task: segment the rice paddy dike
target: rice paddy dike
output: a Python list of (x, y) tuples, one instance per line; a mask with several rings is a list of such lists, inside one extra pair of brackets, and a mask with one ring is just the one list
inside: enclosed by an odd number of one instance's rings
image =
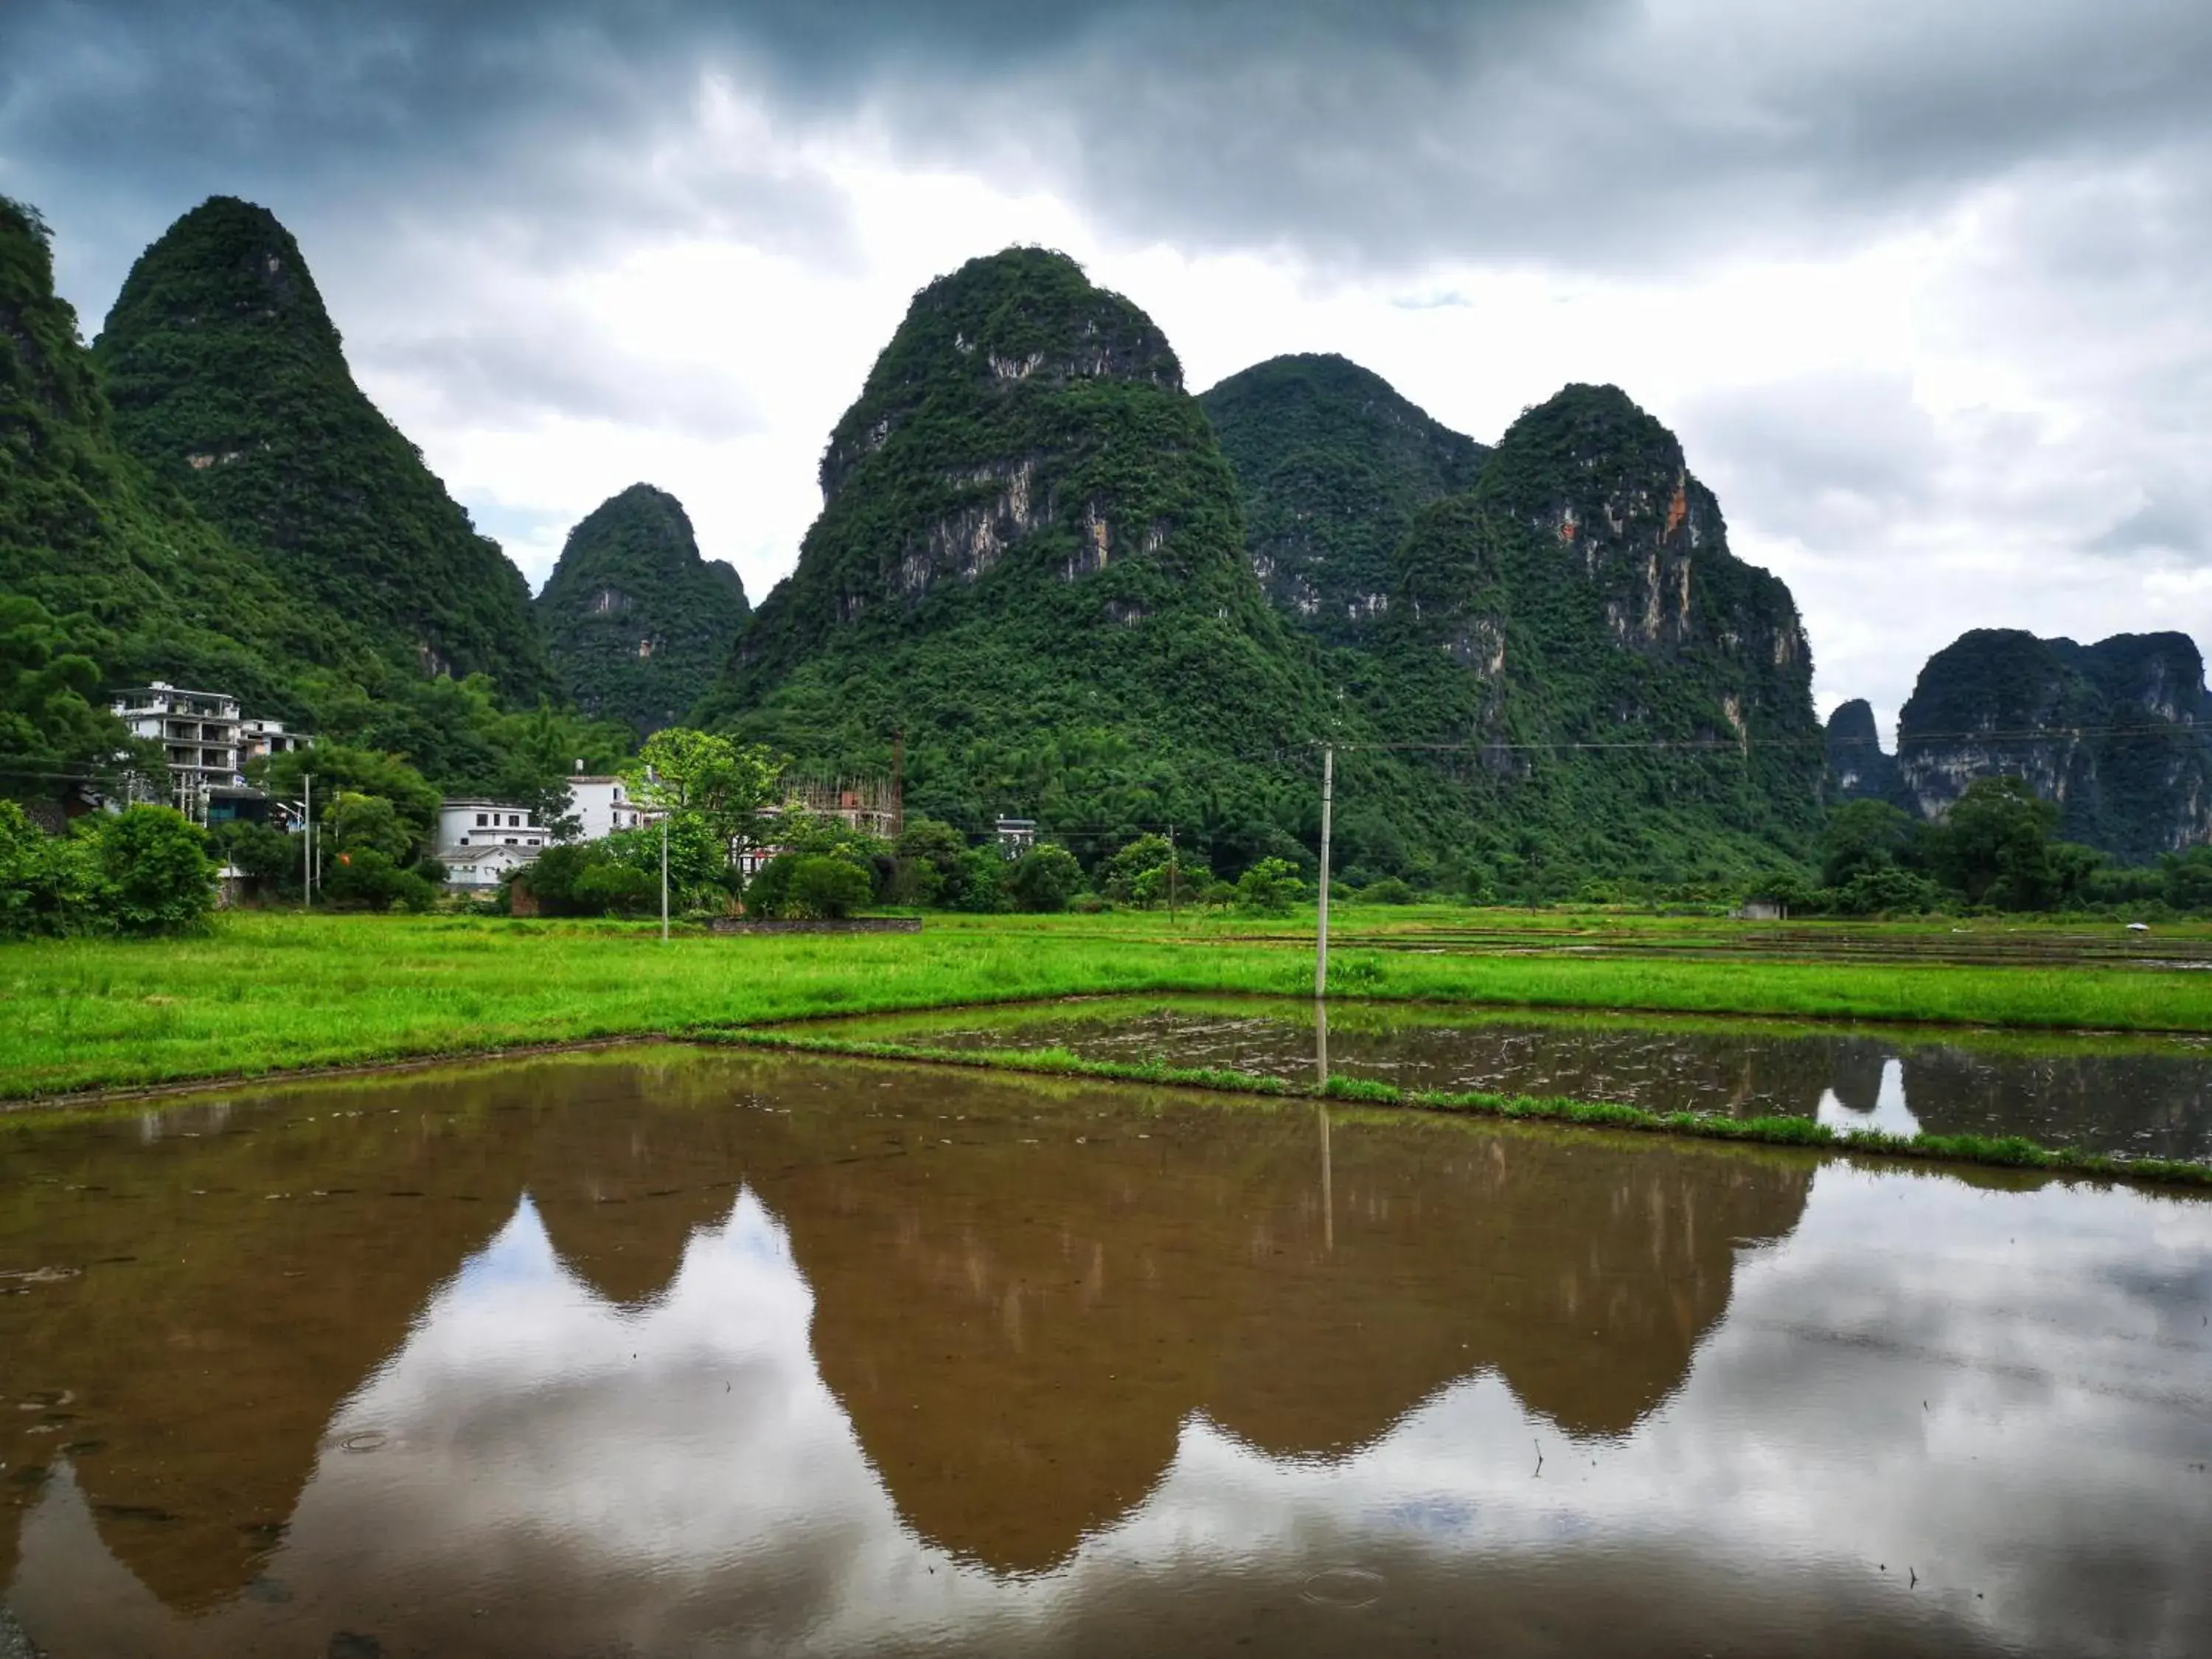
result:
[[(664, 944), (654, 925), (254, 913), (224, 915), (201, 938), (153, 942), (45, 942), (0, 947), (0, 1099), (16, 1108), (97, 1103), (103, 1097), (243, 1078), (382, 1066), (529, 1048), (654, 1037), (766, 1043), (1256, 1092), (1322, 1092), (1340, 1100), (2188, 1183), (2207, 1179), (2203, 1164), (2041, 1143), (2022, 1135), (1893, 1134), (1784, 1115), (1718, 1117), (1624, 1100), (1415, 1085), (1347, 1075), (1300, 1082), (1224, 1067), (1092, 1059), (1070, 1054), (848, 1039), (791, 1023), (1107, 996), (1240, 996), (1311, 1000), (1311, 920), (1151, 914), (928, 918), (921, 933), (724, 939), (687, 929)], [(1843, 1021), (2008, 1033), (2011, 1042), (2212, 1033), (2212, 929), (2164, 927), (2148, 937), (2107, 924), (1765, 925), (1616, 913), (1340, 907), (1332, 939), (1330, 1018), (1356, 1023), (1366, 1006), (1417, 1005), (1432, 1024), (1516, 1010), (1693, 1017), (1710, 1021)]]

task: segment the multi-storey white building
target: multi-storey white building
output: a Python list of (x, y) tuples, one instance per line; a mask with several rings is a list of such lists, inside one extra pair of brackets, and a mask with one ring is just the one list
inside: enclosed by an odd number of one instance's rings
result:
[[(188, 816), (204, 822), (239, 814), (237, 802), (258, 792), (246, 790), (243, 767), (252, 759), (310, 747), (312, 738), (288, 731), (281, 721), (242, 717), (239, 701), (228, 694), (186, 690), (158, 681), (148, 686), (125, 689), (113, 694), (112, 708), (134, 736), (159, 742), (165, 750), (172, 800)], [(230, 811), (216, 810), (216, 802), (230, 802)]]
[(577, 775), (569, 780), (569, 810), (579, 820), (580, 839), (597, 840), (621, 830), (638, 828), (658, 820), (659, 814), (640, 806), (630, 794), (628, 785), (620, 776)]
[(313, 738), (305, 734), (289, 732), (282, 721), (247, 717), (240, 721), (240, 763), (258, 758), (298, 751), (313, 746)]
[(198, 816), (197, 805), (208, 787), (243, 784), (240, 704), (235, 698), (222, 693), (188, 690), (158, 682), (149, 686), (126, 689), (115, 693), (112, 709), (136, 737), (158, 741), (164, 749), (173, 794), (191, 816)]

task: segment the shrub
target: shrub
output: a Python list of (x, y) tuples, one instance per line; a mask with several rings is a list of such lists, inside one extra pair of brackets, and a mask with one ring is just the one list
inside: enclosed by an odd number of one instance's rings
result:
[(56, 936), (82, 930), (94, 920), (94, 894), (95, 884), (87, 842), (50, 836), (36, 827), (16, 803), (0, 799), (0, 937)]
[(1362, 902), (1379, 904), (1404, 905), (1414, 902), (1416, 896), (1407, 883), (1396, 878), (1387, 878), (1370, 884), (1358, 895)]
[(410, 869), (400, 866), (387, 853), (372, 847), (340, 853), (322, 875), (321, 890), (333, 905), (347, 908), (384, 910), (398, 908), (416, 912), (428, 908), (436, 897), (436, 887)]
[(1006, 862), (995, 844), (971, 848), (962, 856), (959, 869), (959, 890), (951, 907), (959, 910), (977, 913), (997, 913), (1011, 908), (1006, 888)]
[(798, 856), (792, 869), (784, 908), (786, 915), (814, 919), (842, 919), (869, 902), (873, 892), (872, 872), (844, 857), (823, 853)]
[(745, 893), (748, 913), (761, 917), (793, 919), (842, 919), (869, 902), (872, 893), (872, 872), (848, 858), (831, 854), (783, 854), (770, 860), (754, 878)]
[(1834, 908), (1843, 915), (1869, 915), (1882, 914), (1922, 914), (1941, 908), (1944, 896), (1942, 889), (1931, 879), (1893, 865), (1863, 867), (1836, 891)]
[(1032, 914), (1063, 911), (1081, 884), (1081, 869), (1074, 857), (1062, 848), (1045, 844), (1036, 848), (1016, 862), (1006, 878), (1006, 887), (1018, 908)]
[(185, 931), (202, 926), (214, 906), (217, 866), (210, 855), (206, 834), (172, 808), (137, 805), (117, 815), (95, 817), (86, 831), (98, 884), (95, 907), (108, 925), (123, 933), (146, 934)]
[(1286, 915), (1299, 896), (1300, 887), (1295, 867), (1285, 860), (1271, 857), (1263, 859), (1245, 872), (1237, 883), (1237, 902), (1241, 908), (1263, 915)]

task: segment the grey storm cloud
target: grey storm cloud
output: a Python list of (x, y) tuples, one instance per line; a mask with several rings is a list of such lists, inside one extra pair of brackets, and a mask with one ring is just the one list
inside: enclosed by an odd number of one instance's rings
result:
[[(179, 208), (210, 189), (507, 191), (519, 206), (563, 198), (614, 218), (713, 210), (715, 181), (625, 179), (602, 162), (672, 122), (703, 74), (727, 75), (798, 128), (870, 115), (910, 155), (1036, 178), (1127, 235), (1200, 246), (1286, 247), (1315, 263), (1389, 266), (1465, 255), (1615, 267), (1717, 258), (1750, 239), (1817, 243), (1942, 201), (1974, 182), (2036, 165), (2207, 147), (2212, 135), (2212, 9), (2189, 0), (1970, 0), (1942, 9), (1637, 3), (1626, 0), (892, 0), (507, 3), (331, 0), (13, 0), (0, 14), (0, 188), (67, 185), (167, 192)], [(803, 187), (766, 191), (740, 173), (730, 210), (744, 225), (835, 241), (835, 216)]]

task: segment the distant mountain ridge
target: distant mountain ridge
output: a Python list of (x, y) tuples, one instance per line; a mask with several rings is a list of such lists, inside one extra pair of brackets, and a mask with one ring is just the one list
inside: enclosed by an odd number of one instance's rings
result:
[(627, 721), (641, 736), (681, 721), (710, 687), (750, 609), (734, 568), (702, 558), (690, 519), (678, 499), (664, 491), (640, 483), (609, 499), (574, 526), (533, 610), (564, 688), (584, 714)]
[(2009, 629), (1972, 629), (1929, 659), (1900, 715), (1898, 763), (1908, 791), (1926, 817), (1944, 811), (1977, 777), (2015, 775), (2062, 808), (2060, 833), (2134, 863), (2212, 838), (2212, 701), (2207, 697), (2203, 656), (2193, 641), (2180, 633), (2116, 635), (2087, 646)]
[(354, 384), (339, 337), (295, 240), (265, 208), (216, 196), (181, 217), (133, 264), (94, 349), (113, 405), (118, 441), (239, 544), (252, 550), (304, 598), (352, 620), (389, 660), (428, 673), (489, 673), (507, 697), (527, 703), (557, 689), (532, 617), (527, 584), (495, 543), (479, 534), (411, 444)]
[(1276, 357), (1230, 376), (1198, 397), (1237, 475), (1244, 505), (1249, 556), (1269, 597), (1292, 623), (1330, 644), (1351, 644), (1364, 634), (1388, 602), (1392, 556), (1422, 507), (1472, 488), (1489, 448), (1438, 423), (1370, 371), (1334, 354)]

